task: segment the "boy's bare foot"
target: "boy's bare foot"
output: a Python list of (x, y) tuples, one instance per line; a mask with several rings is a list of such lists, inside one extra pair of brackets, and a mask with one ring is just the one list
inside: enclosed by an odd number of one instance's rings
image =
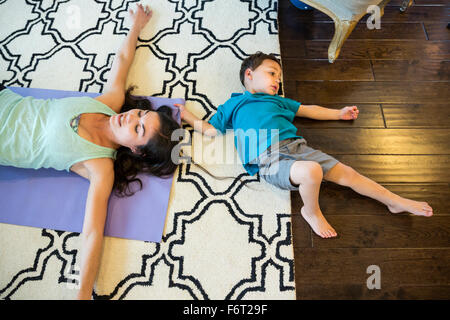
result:
[(327, 221), (320, 210), (318, 212), (312, 213), (307, 212), (304, 206), (301, 209), (301, 213), (303, 217), (311, 227), (315, 233), (319, 236), (323, 238), (327, 238), (336, 237), (337, 235), (336, 231), (331, 226)]
[(398, 196), (396, 196), (393, 201), (391, 205), (388, 205), (388, 208), (392, 213), (409, 212), (415, 215), (424, 216), (429, 217), (433, 215), (433, 211), (431, 207), (425, 202), (421, 202), (408, 199)]

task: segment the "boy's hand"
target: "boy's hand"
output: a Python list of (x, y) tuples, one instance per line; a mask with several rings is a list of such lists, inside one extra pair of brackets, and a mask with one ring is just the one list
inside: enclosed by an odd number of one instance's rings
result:
[(346, 106), (340, 110), (339, 117), (340, 120), (352, 120), (357, 119), (359, 112), (357, 106)]
[(141, 31), (151, 18), (152, 16), (152, 12), (147, 4), (144, 9), (143, 4), (138, 4), (135, 13), (131, 8), (129, 11), (130, 16), (133, 23), (135, 25), (140, 29)]

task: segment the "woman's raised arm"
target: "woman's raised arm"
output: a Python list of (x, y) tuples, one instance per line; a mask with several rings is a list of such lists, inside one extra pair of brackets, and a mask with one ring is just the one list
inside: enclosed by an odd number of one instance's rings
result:
[(96, 97), (95, 99), (105, 104), (118, 113), (123, 105), (125, 98), (125, 87), (128, 73), (134, 58), (138, 36), (143, 28), (148, 22), (152, 16), (152, 12), (147, 5), (145, 9), (140, 3), (137, 7), (136, 12), (130, 9), (129, 13), (132, 21), (132, 26), (130, 30), (115, 57), (105, 89), (104, 93), (100, 96)]

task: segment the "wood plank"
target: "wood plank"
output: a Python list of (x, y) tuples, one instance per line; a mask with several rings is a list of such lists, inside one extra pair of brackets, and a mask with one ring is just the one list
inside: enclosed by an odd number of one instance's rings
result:
[[(449, 5), (448, 0), (414, 0), (414, 6), (427, 5)], [(400, 0), (395, 0), (398, 1), (402, 1)]]
[(399, 39), (403, 40), (407, 39), (422, 40), (426, 40), (426, 36), (423, 30), (421, 23), (382, 23), (382, 27), (379, 29), (374, 29), (372, 30), (368, 29), (366, 23), (360, 22), (350, 35), (348, 39)]
[(291, 59), (287, 58), (283, 60), (283, 66), (284, 76), (292, 80), (344, 80), (355, 81), (359, 80), (374, 81), (370, 60), (337, 60), (335, 63), (331, 64), (326, 60), (298, 59)]
[[(401, 59), (432, 59), (441, 60), (450, 59), (450, 42), (446, 41), (406, 40), (382, 40), (347, 40), (344, 44), (341, 50), (340, 55), (337, 61), (344, 59), (386, 59), (390, 60)], [(328, 53), (329, 41), (321, 40), (300, 40), (296, 41), (290, 41), (286, 43), (283, 53), (287, 57), (296, 57), (295, 47), (300, 47), (300, 43), (307, 47), (305, 53), (298, 57), (302, 58), (317, 59), (326, 58)], [(292, 50), (288, 47), (292, 45)]]
[[(309, 284), (313, 283), (322, 284), (343, 284), (348, 283), (366, 285), (368, 276), (367, 268), (372, 265), (377, 265), (380, 269), (381, 287), (388, 282), (393, 285), (399, 286), (403, 285), (448, 285), (450, 274), (450, 248), (428, 249), (407, 249), (385, 248), (381, 249), (351, 248), (335, 248), (331, 249), (317, 248), (294, 248), (294, 255), (302, 257), (296, 265), (296, 273), (300, 275), (298, 280), (300, 284)], [(348, 263), (346, 272), (342, 273), (342, 265), (338, 263), (344, 258)], [(421, 264), (425, 264), (429, 267), (425, 274), (421, 273)], [(329, 266), (330, 273), (321, 277), (321, 273)], [(411, 267), (407, 267), (407, 263), (411, 263)], [(301, 275), (310, 275), (305, 278)]]
[(415, 286), (399, 286), (397, 296), (401, 299), (416, 300), (420, 299), (421, 300), (427, 299), (440, 300), (448, 300), (450, 296), (450, 286), (448, 285), (424, 286), (419, 285)]
[(430, 40), (450, 40), (450, 31), (448, 28), (447, 30), (447, 25), (448, 21), (446, 22), (440, 22), (436, 23), (428, 22), (424, 22), (424, 27), (428, 36), (429, 41)]
[[(383, 23), (383, 28), (377, 29), (369, 30), (366, 24), (362, 22), (358, 24), (350, 35), (348, 39), (398, 39), (403, 40), (407, 39), (420, 40), (427, 40), (423, 27), (421, 23)], [(298, 19), (289, 20), (289, 25), (284, 27), (282, 34), (283, 38), (289, 40), (331, 40), (334, 34), (334, 23), (326, 21), (322, 22), (304, 22)]]
[[(357, 193), (350, 188), (338, 185), (331, 182), (323, 182), (320, 189), (319, 202), (321, 210), (326, 216), (335, 215), (390, 215), (391, 213), (385, 205), (375, 200)], [(450, 199), (450, 186), (446, 184), (383, 184), (383, 186), (392, 192), (405, 198), (417, 201), (426, 201), (433, 209), (434, 216), (445, 214), (450, 215), (450, 207), (447, 200)], [(303, 202), (298, 191), (291, 191), (291, 206), (293, 214), (300, 214), (301, 207), (303, 206)], [(348, 205), (350, 201), (351, 205)]]
[(293, 97), (297, 95), (296, 92), (296, 82), (291, 80), (283, 80), (280, 87), (282, 93), (284, 93), (284, 96), (287, 97)]
[[(447, 14), (444, 6), (411, 6), (404, 14), (400, 10), (400, 5), (390, 5), (385, 7), (384, 15), (381, 18), (381, 26), (382, 28), (384, 23), (399, 23), (403, 22), (405, 23), (430, 21), (428, 22), (447, 21), (448, 19), (448, 11)], [(314, 10), (311, 12), (298, 12), (302, 10), (291, 10), (288, 8), (283, 14), (283, 18), (291, 20), (294, 19), (299, 19), (304, 22), (319, 21), (331, 21), (332, 19), (324, 13), (318, 10)], [(365, 23), (371, 14), (367, 14), (359, 21)]]
[(388, 282), (379, 290), (369, 290), (364, 285), (348, 284), (337, 285), (331, 284), (321, 285), (315, 284), (297, 285), (296, 290), (296, 296), (298, 300), (431, 300), (448, 300), (450, 295), (450, 286), (443, 285), (429, 286), (391, 286)]
[[(403, 81), (450, 81), (450, 61), (428, 60), (372, 60), (373, 69), (376, 81), (394, 80)], [(313, 80), (311, 79), (294, 79), (297, 80)], [(323, 78), (326, 80), (335, 80), (333, 79), (329, 79)]]
[[(399, 214), (396, 215), (388, 214), (384, 216), (366, 215), (328, 215), (324, 213), (325, 218), (336, 231), (338, 236), (334, 238), (324, 239), (312, 233), (313, 248), (419, 248), (450, 247), (450, 215), (446, 215), (427, 217)], [(293, 214), (291, 219), (304, 219), (301, 215)]]
[[(298, 299), (434, 299), (448, 298), (449, 288), (449, 271), (450, 249), (358, 249), (354, 248), (340, 249), (294, 248), (295, 261), (296, 289)], [(372, 265), (377, 265), (380, 269), (380, 280), (381, 288), (371, 290), (367, 288), (367, 280), (371, 274), (367, 273), (367, 268)], [(417, 288), (424, 288), (422, 292)]]
[[(391, 23), (403, 23), (418, 22), (422, 22), (429, 21), (427, 22), (448, 21), (448, 13), (443, 6), (431, 6), (433, 5), (414, 6), (414, 5), (408, 8), (406, 12), (402, 13), (399, 5), (395, 6), (392, 5), (385, 7), (384, 15), (381, 18), (381, 28), (383, 28), (383, 24), (388, 22)], [(360, 20), (363, 22), (365, 22), (369, 16), (368, 14)]]
[[(357, 120), (353, 121), (345, 121), (337, 120), (323, 121), (300, 117), (296, 117), (293, 122), (297, 128), (383, 128), (385, 127), (382, 114), (380, 105), (372, 104), (357, 104), (358, 108), (360, 112)], [(339, 104), (328, 104), (326, 105), (322, 105), (323, 107), (335, 109), (340, 109), (346, 105)]]
[[(448, 0), (414, 0), (413, 6), (420, 5), (431, 5), (448, 4)], [(282, 1), (278, 1), (278, 6), (280, 10), (281, 12), (282, 10), (281, 9), (289, 8), (296, 9), (296, 7), (289, 1), (285, 0), (280, 0)], [(402, 0), (392, 0), (387, 3), (386, 7), (393, 6), (399, 6), (402, 4)], [(297, 9), (300, 13), (302, 10)]]
[(386, 183), (449, 183), (450, 179), (450, 160), (448, 155), (334, 155), (334, 157), (343, 163), (352, 167), (360, 173), (381, 184)]
[(402, 104), (407, 103), (447, 103), (450, 99), (450, 93), (447, 82), (423, 82), (419, 81), (411, 82), (379, 81), (374, 82), (346, 81), (297, 81), (297, 96), (292, 98), (305, 104), (317, 104), (321, 105), (335, 103), (355, 104), (364, 103)]
[[(386, 7), (393, 6), (399, 6), (401, 5), (403, 0), (393, 0), (389, 1), (386, 5)], [(415, 4), (415, 0), (413, 0), (413, 5)]]
[(384, 117), (388, 128), (409, 127), (409, 128), (416, 127), (426, 127), (431, 128), (446, 127), (446, 128), (450, 127), (450, 104), (418, 104), (396, 105), (384, 104), (382, 105)]
[(432, 59), (441, 60), (450, 59), (450, 42), (442, 41), (413, 41), (405, 40), (407, 41), (389, 40), (386, 41), (382, 40), (372, 40), (367, 42), (367, 51), (370, 59)]
[(292, 57), (299, 58), (306, 58), (306, 51), (305, 42), (296, 40), (290, 41), (292, 40), (289, 40), (285, 41), (280, 41), (280, 45), (282, 60), (283, 61), (288, 58)]
[(291, 219), (293, 236), (292, 235), (293, 241), (293, 246), (295, 247), (304, 248), (308, 248), (312, 247), (312, 233), (311, 229), (307, 223), (304, 219)]
[(395, 154), (397, 155), (450, 154), (450, 129), (385, 129), (355, 128), (351, 130), (344, 128), (300, 128), (297, 134), (304, 137), (307, 141), (310, 147), (321, 150), (326, 153), (335, 155), (342, 154)]
[[(370, 45), (366, 40), (347, 40), (342, 47), (340, 52), (339, 57), (335, 62), (346, 59), (369, 59), (370, 57), (367, 52)], [(305, 54), (305, 58), (314, 59), (328, 59), (328, 50), (330, 43), (328, 40), (302, 40), (305, 44), (306, 50)], [(293, 57), (296, 55), (290, 51), (286, 50), (289, 57)], [(381, 41), (379, 40), (370, 40), (373, 41)]]

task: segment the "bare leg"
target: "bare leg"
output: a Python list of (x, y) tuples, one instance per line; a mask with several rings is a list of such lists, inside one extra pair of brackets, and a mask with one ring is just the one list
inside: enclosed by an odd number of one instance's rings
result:
[(359, 193), (379, 201), (386, 205), (392, 213), (409, 212), (415, 215), (426, 216), (428, 217), (433, 215), (433, 209), (425, 202), (421, 202), (407, 199), (393, 193), (372, 180), (360, 174), (350, 167), (340, 163), (339, 163), (331, 169), (324, 177), (325, 180), (331, 181), (341, 185), (347, 186)]
[(310, 161), (296, 161), (292, 166), (290, 172), (291, 183), (295, 185), (299, 185), (299, 192), (304, 204), (304, 205), (301, 209), (301, 214), (311, 227), (315, 233), (323, 238), (335, 237), (337, 234), (336, 232), (327, 221), (321, 212), (318, 201), (320, 186), (323, 176), (322, 169), (318, 163)]

